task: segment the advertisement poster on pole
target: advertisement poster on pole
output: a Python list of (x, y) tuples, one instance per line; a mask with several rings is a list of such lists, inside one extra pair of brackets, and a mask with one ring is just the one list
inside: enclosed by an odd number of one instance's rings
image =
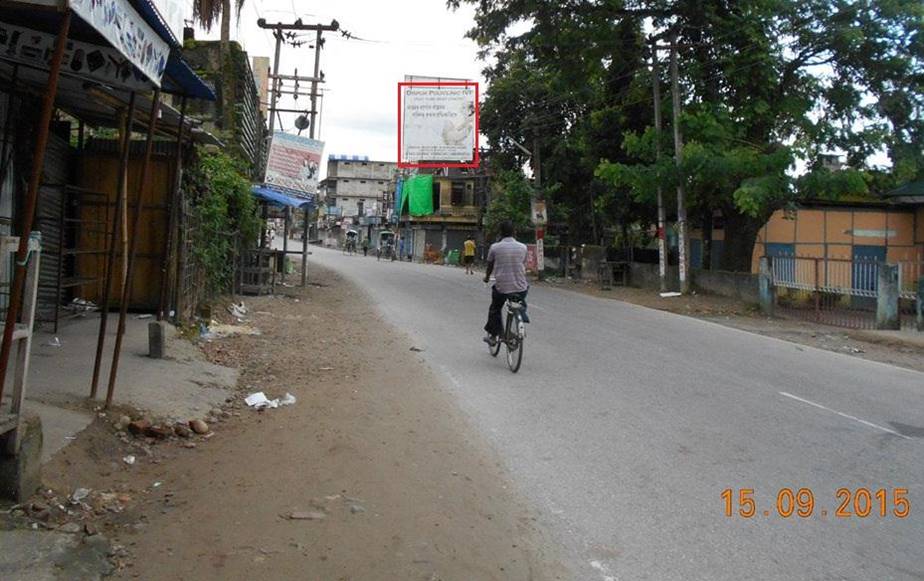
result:
[(532, 200), (531, 205), (531, 220), (534, 225), (538, 227), (546, 225), (547, 221), (547, 214), (545, 200)]
[(475, 82), (464, 80), (420, 80), (416, 77), (408, 77), (415, 80), (399, 83), (398, 131), (399, 167), (476, 167), (478, 163), (478, 86)]
[(317, 192), (324, 142), (282, 132), (275, 132), (271, 144), (268, 156), (264, 181), (268, 186), (289, 190), (301, 195), (313, 195)]

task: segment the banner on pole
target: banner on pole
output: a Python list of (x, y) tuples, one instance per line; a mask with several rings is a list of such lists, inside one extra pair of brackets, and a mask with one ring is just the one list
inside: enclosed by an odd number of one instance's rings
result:
[(316, 194), (324, 143), (321, 141), (282, 132), (274, 132), (268, 156), (264, 181), (268, 185), (302, 194)]
[(547, 214), (545, 200), (532, 200), (531, 205), (531, 221), (536, 226), (544, 226), (547, 222)]

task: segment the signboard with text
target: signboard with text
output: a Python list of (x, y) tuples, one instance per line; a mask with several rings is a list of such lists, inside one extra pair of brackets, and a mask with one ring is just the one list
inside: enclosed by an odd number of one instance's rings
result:
[(141, 17), (127, 0), (69, 0), (69, 6), (79, 17), (90, 25), (116, 49), (127, 58), (154, 83), (159, 86), (169, 57), (170, 47)]
[(317, 192), (324, 142), (282, 132), (275, 132), (271, 144), (268, 156), (264, 181), (268, 185), (304, 194), (313, 194)]
[[(69, 40), (65, 48), (62, 65), (64, 71), (98, 81), (110, 86), (148, 92), (151, 88), (151, 81), (137, 71), (132, 61), (118, 51), (110, 47), (91, 44), (75, 40)], [(54, 50), (56, 35), (6, 23), (0, 21), (0, 51), (7, 58), (16, 62), (44, 69), (50, 68), (49, 59)]]
[(424, 167), (478, 167), (478, 101), (479, 97), (478, 84), (470, 81), (411, 81), (398, 83), (398, 166), (403, 168)]

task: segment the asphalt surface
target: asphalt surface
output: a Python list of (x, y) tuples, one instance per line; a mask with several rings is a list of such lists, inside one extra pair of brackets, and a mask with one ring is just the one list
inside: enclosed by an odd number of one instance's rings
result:
[[(577, 580), (924, 579), (924, 374), (781, 341), (686, 317), (543, 286), (533, 287), (529, 297), (531, 319), (522, 368), (516, 376), (508, 371), (503, 356), (492, 360), (480, 338), (490, 294), (478, 275), (465, 275), (463, 269), (383, 261), (316, 248), (309, 262), (336, 269), (364, 288), (392, 323), (411, 336), (428, 364), (442, 373), (460, 405), (501, 454), (515, 484), (544, 517), (540, 523), (560, 545)], [(815, 504), (810, 517), (780, 517), (776, 508), (779, 490), (810, 488)], [(870, 515), (837, 517), (839, 487), (851, 489), (850, 514), (867, 509), (861, 488), (887, 491), (886, 517), (880, 516), (880, 502), (874, 495)], [(756, 514), (748, 519), (738, 515), (738, 490), (755, 489)], [(907, 488), (911, 515), (898, 519), (893, 513), (895, 488)], [(724, 489), (732, 489), (735, 501), (731, 518), (725, 515)]]

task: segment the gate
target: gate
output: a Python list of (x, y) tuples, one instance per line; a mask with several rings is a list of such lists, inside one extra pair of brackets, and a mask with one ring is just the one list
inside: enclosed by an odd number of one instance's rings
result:
[[(860, 249), (851, 260), (787, 256), (768, 256), (773, 284), (776, 291), (776, 311), (781, 315), (829, 325), (857, 329), (875, 329), (879, 272), (885, 257), (884, 248), (878, 247), (854, 247)], [(924, 273), (924, 262), (902, 262), (898, 264), (899, 276), (899, 308), (902, 328), (914, 328), (918, 280)]]

